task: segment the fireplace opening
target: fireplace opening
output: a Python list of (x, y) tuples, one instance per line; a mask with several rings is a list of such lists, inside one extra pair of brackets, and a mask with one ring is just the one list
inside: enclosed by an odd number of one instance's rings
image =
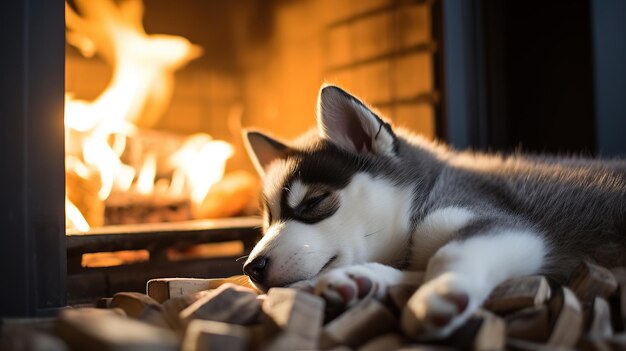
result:
[(261, 127), (285, 137), (293, 137), (313, 126), (316, 91), (323, 82), (337, 83), (362, 97), (394, 121), (430, 138), (434, 138), (439, 95), (435, 81), (435, 55), (438, 46), (433, 36), (432, 3), (425, 1), (393, 2), (384, 1), (346, 2), (313, 1), (304, 3), (277, 2), (269, 4), (252, 1), (235, 4), (195, 1), (174, 4), (166, 1), (75, 1), (66, 2), (66, 85), (65, 110), (66, 220), (69, 233), (89, 232), (89, 228), (113, 225), (172, 222), (256, 214), (259, 181), (246, 155), (241, 137), (243, 127)]

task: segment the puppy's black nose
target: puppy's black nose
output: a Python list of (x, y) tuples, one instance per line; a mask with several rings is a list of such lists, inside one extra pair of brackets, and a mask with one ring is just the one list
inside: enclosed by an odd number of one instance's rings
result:
[(264, 256), (259, 256), (251, 261), (244, 265), (243, 269), (244, 273), (250, 277), (253, 281), (261, 284), (265, 276), (265, 270), (268, 265), (268, 259)]

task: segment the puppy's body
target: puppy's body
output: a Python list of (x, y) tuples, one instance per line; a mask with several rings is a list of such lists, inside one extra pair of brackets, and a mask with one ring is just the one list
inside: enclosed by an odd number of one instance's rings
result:
[[(249, 134), (248, 138), (264, 180), (265, 236), (252, 252), (246, 265), (247, 271), (260, 287), (265, 288), (313, 279), (317, 293), (333, 303), (353, 304), (358, 300), (361, 278), (371, 281), (375, 287), (367, 291), (383, 297), (387, 286), (419, 279), (413, 271), (426, 271), (425, 283), (412, 298), (412, 309), (403, 313), (403, 327), (410, 333), (420, 332), (427, 336), (445, 336), (460, 325), (498, 283), (518, 275), (542, 273), (562, 283), (580, 259), (589, 258), (609, 267), (626, 264), (626, 161), (600, 161), (577, 158), (506, 157), (456, 152), (391, 127), (355, 98), (335, 87), (326, 87), (320, 93), (319, 132), (313, 131), (289, 146), (258, 133)], [(437, 323), (443, 314), (450, 319), (445, 324)], [(346, 294), (345, 286), (355, 290)]]

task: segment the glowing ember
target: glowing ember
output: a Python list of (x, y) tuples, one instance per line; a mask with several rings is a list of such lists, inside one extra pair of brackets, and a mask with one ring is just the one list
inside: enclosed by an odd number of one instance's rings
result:
[[(112, 0), (74, 0), (80, 16), (66, 3), (67, 40), (89, 58), (96, 53), (113, 68), (112, 79), (102, 93), (91, 102), (74, 98), (70, 92), (66, 96), (65, 115), (66, 137), (66, 168), (84, 179), (95, 172), (100, 178), (98, 196), (101, 201), (106, 200), (112, 192), (134, 192), (146, 195), (163, 192), (173, 195), (190, 197), (195, 203), (201, 203), (212, 185), (223, 176), (226, 161), (233, 153), (232, 147), (225, 142), (212, 140), (210, 136), (202, 134), (191, 137), (169, 161), (174, 168), (169, 186), (161, 180), (156, 188), (155, 181), (158, 166), (156, 156), (148, 152), (144, 157), (140, 171), (122, 161), (121, 157), (126, 149), (127, 138), (136, 135), (138, 130), (136, 124), (153, 125), (163, 113), (170, 100), (174, 82), (173, 72), (201, 55), (202, 49), (182, 37), (169, 35), (147, 35), (142, 25), (143, 7), (141, 0), (129, 0), (118, 3)], [(66, 198), (66, 213), (68, 225), (79, 230), (88, 230), (89, 226), (78, 207)]]

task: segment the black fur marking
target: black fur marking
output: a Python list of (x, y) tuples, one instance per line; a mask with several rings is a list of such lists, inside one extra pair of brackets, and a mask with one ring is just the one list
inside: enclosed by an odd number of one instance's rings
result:
[(284, 187), (289, 188), (297, 178), (305, 184), (322, 184), (330, 189), (328, 196), (321, 198), (316, 206), (306, 208), (309, 201), (313, 199), (306, 199), (294, 209), (290, 208), (287, 200), (289, 192), (283, 191), (281, 198), (281, 209), (280, 220), (286, 220), (291, 219), (309, 224), (317, 223), (333, 215), (339, 208), (339, 199), (330, 193), (346, 187), (354, 175), (361, 167), (358, 158), (340, 149), (332, 143), (321, 143), (315, 148), (293, 153), (286, 158), (296, 164), (292, 173), (287, 179)]
[(379, 121), (379, 128), (376, 134), (375, 135), (374, 139), (377, 139), (382, 129), (383, 124), (382, 121)]

